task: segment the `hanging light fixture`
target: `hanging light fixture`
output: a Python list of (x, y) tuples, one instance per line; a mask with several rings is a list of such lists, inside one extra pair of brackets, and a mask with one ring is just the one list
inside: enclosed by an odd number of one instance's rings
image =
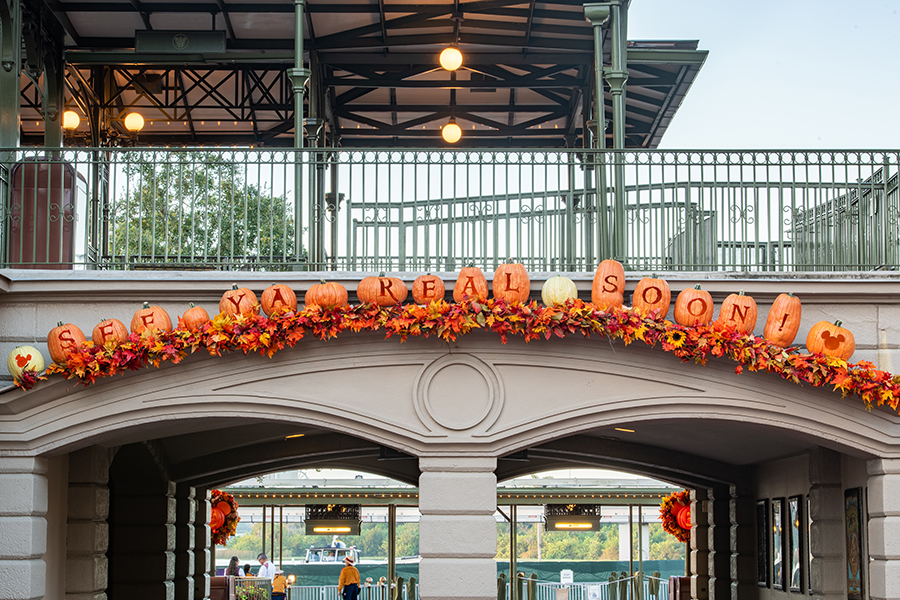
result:
[(457, 142), (461, 139), (462, 131), (458, 124), (456, 123), (455, 118), (451, 116), (447, 124), (441, 129), (441, 134), (445, 142), (453, 144)]
[(64, 112), (63, 117), (63, 122), (62, 126), (64, 130), (69, 131), (73, 131), (78, 128), (81, 119), (77, 113), (73, 111), (69, 110)]
[(128, 131), (132, 133), (138, 133), (143, 129), (145, 122), (143, 117), (139, 113), (133, 112), (127, 115), (124, 121), (125, 126)]
[(459, 49), (454, 46), (450, 46), (443, 50), (440, 55), (439, 58), (440, 65), (445, 69), (449, 71), (455, 71), (462, 65), (463, 57)]

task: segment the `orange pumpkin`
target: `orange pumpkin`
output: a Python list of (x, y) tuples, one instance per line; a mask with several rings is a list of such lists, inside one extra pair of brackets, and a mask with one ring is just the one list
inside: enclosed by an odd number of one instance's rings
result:
[(92, 340), (97, 345), (104, 345), (110, 342), (117, 344), (122, 343), (128, 339), (129, 333), (124, 323), (117, 319), (104, 319), (93, 328), (92, 333)]
[(64, 324), (60, 321), (57, 326), (48, 333), (47, 342), (50, 356), (53, 361), (59, 363), (65, 363), (70, 352), (74, 350), (78, 350), (86, 340), (84, 333), (74, 324)]
[(808, 350), (813, 353), (818, 352), (827, 355), (849, 360), (855, 351), (855, 340), (853, 335), (848, 329), (841, 327), (841, 321), (837, 321), (833, 324), (827, 321), (820, 321), (812, 327), (807, 337), (806, 344)]
[(429, 273), (418, 277), (413, 281), (412, 290), (412, 296), (415, 303), (422, 305), (429, 304), (434, 301), (440, 301), (444, 299), (445, 293), (445, 286), (442, 280), (436, 276)]
[(370, 276), (362, 279), (359, 284), (357, 290), (357, 295), (360, 301), (364, 303), (370, 303), (380, 306), (392, 306), (403, 302), (408, 297), (408, 289), (405, 283), (397, 277), (388, 277), (382, 272), (378, 277)]
[(160, 306), (151, 306), (148, 302), (144, 302), (143, 307), (136, 312), (131, 322), (131, 332), (139, 334), (148, 329), (164, 332), (172, 331), (172, 324), (169, 315)]
[(331, 282), (326, 282), (323, 278), (319, 284), (312, 285), (306, 293), (304, 299), (306, 306), (317, 306), (326, 309), (331, 309), (348, 305), (348, 293), (345, 287), (339, 283)]
[(509, 303), (527, 303), (530, 295), (530, 279), (524, 265), (517, 263), (506, 263), (501, 265), (496, 269), (492, 283), (492, 290), (494, 298), (501, 299)]
[(216, 503), (215, 508), (219, 511), (225, 516), (229, 515), (232, 511), (231, 507), (229, 503), (224, 501), (219, 501), (221, 502)]
[(461, 269), (453, 291), (453, 301), (457, 303), (463, 302), (465, 299), (485, 301), (488, 296), (488, 287), (486, 279), (481, 269), (472, 265), (470, 265)]
[(258, 314), (259, 310), (259, 305), (254, 292), (248, 288), (240, 287), (235, 282), (230, 290), (226, 291), (223, 295), (219, 304), (219, 312), (227, 315), (234, 316), (252, 313)]
[(668, 283), (662, 279), (645, 277), (640, 280), (637, 285), (633, 294), (632, 301), (633, 307), (643, 313), (647, 314), (653, 311), (657, 311), (657, 318), (665, 318), (668, 313), (671, 302), (671, 292)]
[(782, 293), (775, 300), (769, 312), (763, 334), (764, 338), (774, 345), (785, 348), (792, 344), (799, 330), (802, 312), (801, 302), (795, 295)]
[(676, 322), (684, 326), (691, 326), (707, 324), (712, 320), (714, 308), (712, 297), (709, 292), (702, 290), (700, 285), (696, 285), (695, 288), (686, 289), (680, 292), (676, 300), (674, 315)]
[(297, 309), (297, 300), (296, 295), (290, 287), (282, 284), (273, 283), (270, 287), (266, 288), (261, 295), (260, 303), (263, 311), (267, 316), (271, 316), (275, 313), (293, 311)]
[(730, 294), (723, 302), (720, 308), (718, 317), (716, 321), (716, 326), (721, 327), (733, 327), (737, 331), (744, 334), (752, 334), (756, 324), (758, 313), (758, 309), (755, 301), (752, 297), (744, 295), (743, 289), (737, 294)]
[(593, 280), (591, 295), (592, 303), (599, 308), (604, 310), (610, 307), (622, 306), (624, 300), (625, 278), (623, 265), (617, 261), (608, 259), (601, 262), (596, 271)]
[(179, 327), (188, 331), (195, 331), (210, 320), (208, 313), (204, 308), (196, 306), (192, 303), (189, 303), (189, 309), (185, 311), (181, 318), (179, 320)]
[(210, 528), (214, 531), (219, 529), (225, 522), (225, 516), (219, 509), (215, 507), (211, 509)]

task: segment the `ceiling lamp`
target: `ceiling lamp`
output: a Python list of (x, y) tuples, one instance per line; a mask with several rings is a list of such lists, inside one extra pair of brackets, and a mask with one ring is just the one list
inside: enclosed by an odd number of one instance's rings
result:
[(445, 141), (452, 144), (457, 142), (461, 139), (462, 131), (460, 127), (456, 124), (455, 120), (452, 116), (447, 124), (442, 128), (441, 133), (442, 136)]
[(443, 68), (449, 71), (455, 71), (462, 65), (463, 57), (458, 48), (451, 46), (442, 51), (439, 57), (439, 61), (442, 67)]
[(69, 110), (64, 112), (63, 117), (63, 122), (62, 126), (64, 130), (70, 131), (74, 131), (79, 126), (80, 122), (80, 118), (78, 114), (73, 111)]
[(551, 505), (545, 505), (545, 531), (590, 531), (599, 529), (601, 514), (601, 505), (572, 504), (564, 505)]
[(145, 123), (144, 119), (139, 113), (133, 112), (127, 115), (124, 121), (125, 126), (128, 131), (134, 133), (140, 132), (143, 128)]
[(306, 505), (305, 528), (307, 535), (339, 534), (352, 535), (360, 535), (361, 526), (360, 511), (360, 505), (326, 504), (328, 505)]

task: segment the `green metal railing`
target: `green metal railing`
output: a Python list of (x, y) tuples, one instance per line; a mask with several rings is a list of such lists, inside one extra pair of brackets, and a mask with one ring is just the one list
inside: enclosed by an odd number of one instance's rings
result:
[[(454, 270), (470, 262), (490, 270), (511, 256), (535, 271), (591, 271), (603, 258), (616, 258), (632, 270), (656, 271), (683, 270), (788, 271), (893, 269), (900, 266), (900, 194), (898, 190), (898, 151), (595, 151), (573, 150), (520, 151), (317, 149), (300, 152), (264, 149), (20, 149), (0, 152), (0, 266), (20, 268), (422, 271)], [(302, 190), (293, 185), (298, 165), (304, 174)]]

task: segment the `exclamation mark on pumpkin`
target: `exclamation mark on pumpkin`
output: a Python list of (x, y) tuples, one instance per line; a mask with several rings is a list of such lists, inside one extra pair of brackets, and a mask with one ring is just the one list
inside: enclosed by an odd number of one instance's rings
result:
[(787, 319), (789, 315), (786, 312), (783, 317), (782, 321), (779, 327), (779, 332), (782, 331)]

